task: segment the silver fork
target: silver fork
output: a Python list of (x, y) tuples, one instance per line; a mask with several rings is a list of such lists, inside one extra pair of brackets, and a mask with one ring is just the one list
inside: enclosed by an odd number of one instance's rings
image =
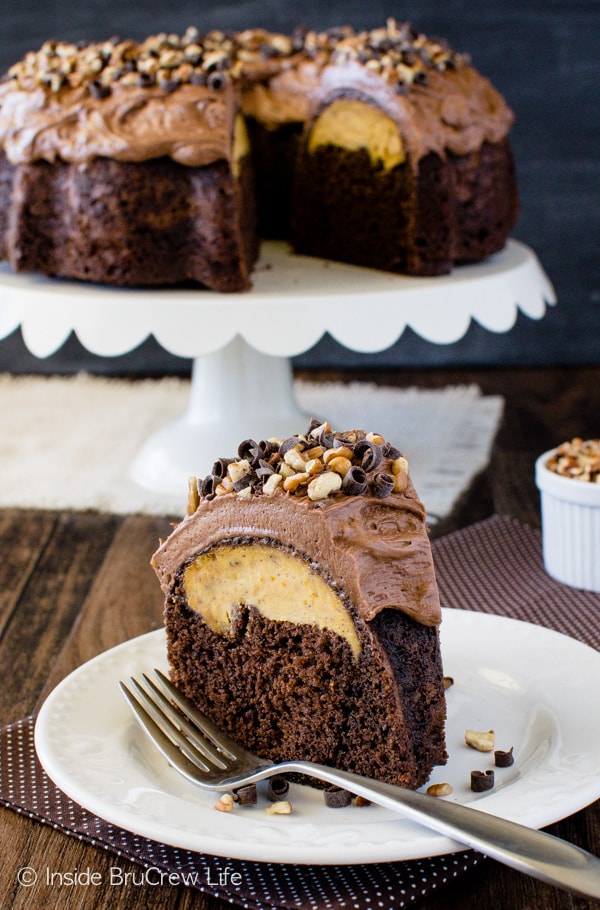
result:
[(350, 772), (306, 761), (289, 761), (274, 763), (254, 755), (236, 743), (196, 709), (194, 705), (178, 691), (161, 671), (154, 669), (154, 680), (142, 673), (144, 684), (131, 677), (131, 689), (121, 681), (119, 685), (136, 718), (150, 739), (170, 764), (187, 779), (204, 790), (231, 791), (272, 776), (295, 772), (341, 787), (424, 825), (507, 865), (572, 893), (600, 900), (600, 859), (578, 847), (554, 836), (492, 815), (484, 811), (370, 779)]

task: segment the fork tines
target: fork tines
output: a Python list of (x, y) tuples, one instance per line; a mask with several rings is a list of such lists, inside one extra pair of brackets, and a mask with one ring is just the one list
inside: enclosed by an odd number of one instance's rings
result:
[(209, 720), (199, 713), (193, 704), (179, 692), (160, 670), (154, 669), (155, 681), (145, 673), (141, 674), (143, 682), (133, 677), (129, 680), (134, 692), (123, 682), (119, 683), (120, 688), (141, 726), (169, 763), (198, 783), (199, 775), (203, 778), (215, 771), (222, 772), (227, 771), (236, 758), (234, 751), (228, 749), (222, 734)]

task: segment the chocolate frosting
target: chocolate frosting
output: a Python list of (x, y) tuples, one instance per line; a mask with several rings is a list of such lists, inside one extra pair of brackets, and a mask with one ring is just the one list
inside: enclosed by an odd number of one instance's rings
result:
[(427, 85), (414, 84), (406, 94), (399, 94), (393, 84), (355, 62), (342, 65), (330, 65), (323, 70), (312, 100), (312, 116), (337, 97), (355, 97), (376, 105), (396, 123), (407, 147), (413, 165), (431, 151), (443, 157), (447, 151), (457, 155), (463, 155), (476, 150), (486, 141), (496, 143), (506, 136), (513, 122), (513, 115), (502, 97), (485, 78), (469, 65), (459, 63), (455, 68), (428, 73)]
[[(350, 93), (379, 106), (398, 124), (414, 165), (428, 152), (464, 154), (478, 148), (485, 141), (495, 142), (507, 135), (514, 117), (499, 93), (461, 56), (391, 20), (385, 28), (358, 34), (347, 28), (325, 33), (305, 32), (298, 48), (292, 38), (253, 29), (232, 37), (210, 32), (204, 45), (196, 30), (179, 45), (168, 36), (158, 36), (139, 46), (125, 41), (111, 49), (122, 69), (115, 81), (102, 86), (108, 96), (96, 97), (95, 61), (105, 59), (112, 51), (105, 43), (80, 50), (74, 46), (47, 46), (11, 69), (8, 79), (0, 87), (0, 144), (13, 164), (26, 164), (37, 160), (85, 162), (102, 155), (124, 161), (141, 161), (165, 155), (192, 167), (230, 158), (232, 111), (240, 103), (244, 112), (272, 130), (286, 123), (306, 123), (321, 106), (339, 94)], [(181, 74), (165, 87), (159, 82), (137, 84), (147, 73), (139, 68), (147, 64), (153, 43), (179, 55), (184, 62), (179, 68), (163, 72)], [(204, 78), (213, 64), (224, 69), (217, 89), (194, 83), (197, 76)], [(203, 61), (194, 68), (185, 55), (196, 46)], [(66, 60), (65, 71), (56, 72), (54, 60)], [(400, 62), (389, 68), (390, 46)], [(138, 74), (127, 69), (138, 65)]]
[(279, 490), (272, 496), (256, 495), (246, 500), (231, 494), (200, 502), (196, 510), (181, 522), (153, 556), (152, 562), (165, 594), (169, 595), (178, 570), (202, 550), (235, 537), (266, 539), (295, 550), (322, 565), (350, 598), (363, 619), (369, 621), (386, 608), (400, 610), (422, 625), (436, 626), (442, 619), (430, 545), (425, 524), (424, 509), (410, 480), (404, 494), (393, 493), (384, 499), (370, 495), (350, 496), (339, 493), (315, 504), (306, 497), (293, 496)]
[(166, 92), (158, 87), (140, 88), (116, 85), (108, 97), (95, 98), (84, 88), (68, 89), (55, 96), (40, 88), (30, 91), (16, 89), (8, 82), (0, 86), (0, 141), (11, 163), (23, 164), (38, 160), (84, 163), (98, 157), (135, 162), (166, 156), (186, 166), (202, 166), (221, 159), (230, 160), (232, 145), (232, 118), (237, 106), (234, 86), (228, 85), (216, 91), (204, 86), (182, 85), (176, 91)]

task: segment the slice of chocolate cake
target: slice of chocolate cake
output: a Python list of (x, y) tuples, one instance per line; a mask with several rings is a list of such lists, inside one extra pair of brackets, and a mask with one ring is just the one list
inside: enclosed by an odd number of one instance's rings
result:
[(306, 433), (283, 441), (242, 442), (236, 458), (217, 461), (209, 478), (191, 481), (188, 513), (151, 560), (166, 596), (165, 617), (171, 675), (175, 684), (224, 730), (257, 754), (276, 760), (307, 759), (351, 770), (413, 789), (426, 782), (434, 765), (446, 762), (444, 738), (445, 705), (438, 631), (441, 614), (424, 511), (409, 477), (406, 459), (379, 436), (358, 431), (334, 434), (328, 425), (313, 425)]

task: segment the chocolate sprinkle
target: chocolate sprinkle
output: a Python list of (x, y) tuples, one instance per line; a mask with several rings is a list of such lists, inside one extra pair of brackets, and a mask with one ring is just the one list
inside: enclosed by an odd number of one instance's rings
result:
[(503, 768), (512, 766), (514, 763), (513, 746), (507, 751), (497, 750), (494, 752), (495, 764), (497, 767), (501, 767)]
[(235, 797), (235, 798), (240, 806), (245, 805), (255, 805), (257, 802), (257, 789), (255, 784), (249, 784), (233, 792)]
[(226, 475), (228, 466), (232, 463), (232, 459), (220, 458), (213, 464), (212, 471), (212, 475), (218, 478), (222, 478)]
[(99, 80), (95, 80), (90, 83), (89, 88), (89, 92), (91, 96), (98, 99), (102, 99), (107, 97), (111, 94), (111, 90), (109, 86), (102, 84)]
[(354, 453), (357, 458), (361, 460), (361, 465), (364, 470), (368, 472), (374, 470), (381, 464), (382, 458), (382, 447), (365, 439), (357, 442), (354, 448)]
[(366, 492), (368, 485), (366, 473), (361, 466), (353, 465), (347, 472), (343, 479), (342, 488), (347, 495), (360, 495)]
[(276, 776), (268, 780), (267, 797), (273, 802), (281, 801), (287, 794), (289, 790), (289, 783), (283, 776)]
[(352, 794), (348, 790), (338, 787), (333, 786), (323, 790), (325, 805), (329, 808), (344, 808), (350, 805), (352, 798)]
[(475, 770), (471, 772), (471, 790), (474, 792), (484, 792), (490, 790), (494, 787), (495, 779), (494, 771), (490, 769), (483, 772), (484, 771)]
[(379, 472), (373, 479), (371, 483), (371, 491), (376, 497), (385, 498), (391, 494), (395, 485), (395, 480), (393, 476), (384, 472)]

